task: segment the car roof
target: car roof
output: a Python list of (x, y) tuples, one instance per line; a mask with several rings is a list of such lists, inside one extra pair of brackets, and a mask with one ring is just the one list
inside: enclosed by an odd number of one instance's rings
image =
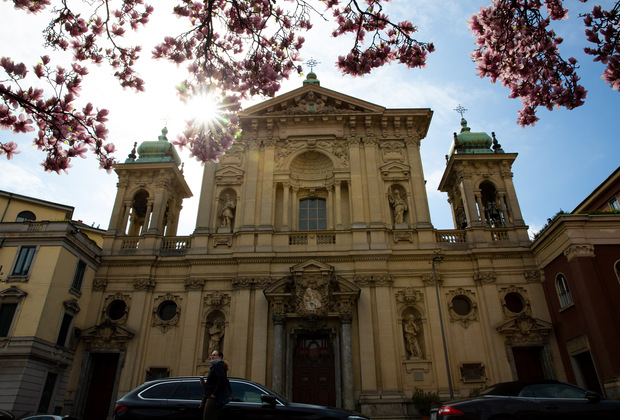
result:
[(493, 385), (488, 388), (492, 390), (489, 392), (485, 392), (484, 395), (504, 395), (509, 396), (514, 395), (518, 395), (519, 393), (524, 387), (536, 384), (557, 384), (562, 382), (557, 380), (551, 379), (537, 379), (535, 380), (522, 380), (507, 382), (498, 383)]

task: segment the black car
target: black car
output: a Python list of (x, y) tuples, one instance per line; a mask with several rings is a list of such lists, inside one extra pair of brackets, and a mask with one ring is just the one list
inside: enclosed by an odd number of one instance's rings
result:
[[(114, 420), (202, 420), (202, 411), (199, 407), (203, 393), (203, 388), (199, 381), (199, 377), (180, 377), (178, 378), (168, 378), (147, 382), (136, 388), (117, 401), (114, 410)], [(229, 420), (290, 419), (302, 418), (306, 420), (370, 420), (369, 418), (352, 412), (327, 407), (289, 402), (274, 392), (257, 383), (243, 379), (235, 378), (229, 378), (233, 394), (232, 400), (221, 410), (220, 420)]]
[(598, 419), (620, 420), (620, 401), (604, 399), (601, 395), (575, 386), (555, 380), (530, 380), (499, 383), (484, 390), (476, 397), (434, 405), (431, 410), (431, 420), (515, 420), (520, 419), (535, 420), (542, 419), (549, 420), (560, 419), (564, 420), (577, 419), (581, 420)]

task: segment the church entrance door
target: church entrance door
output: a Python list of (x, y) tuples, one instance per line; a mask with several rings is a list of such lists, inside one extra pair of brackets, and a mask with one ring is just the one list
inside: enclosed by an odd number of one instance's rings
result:
[(119, 360), (119, 353), (91, 353), (92, 370), (83, 416), (82, 418), (90, 420), (106, 420), (110, 411), (112, 396), (116, 377), (116, 373)]
[(336, 406), (335, 371), (335, 365), (334, 352), (328, 334), (306, 334), (297, 336), (297, 344), (294, 352), (293, 369), (293, 401), (297, 402), (331, 406)]
[(542, 347), (527, 347), (513, 347), (512, 349), (518, 380), (538, 379), (545, 379), (544, 370), (542, 364)]

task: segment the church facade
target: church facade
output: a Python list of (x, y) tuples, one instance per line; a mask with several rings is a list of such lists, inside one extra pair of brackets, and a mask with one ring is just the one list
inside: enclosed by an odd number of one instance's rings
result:
[(204, 375), (208, 372), (210, 351), (221, 350), (230, 365), (229, 375), (255, 380), (296, 401), (330, 405), (356, 410), (376, 418), (416, 418), (410, 399), (416, 388), (459, 397), (495, 382), (534, 377), (563, 378), (563, 372), (538, 271), (510, 172), (517, 154), (504, 152), (493, 136), (471, 132), (464, 120), (451, 148), (439, 190), (446, 193), (453, 212), (455, 229), (437, 231), (430, 221), (420, 147), (433, 117), (431, 109), (388, 109), (322, 87), (312, 72), (302, 87), (244, 110), (240, 116), (243, 134), (218, 162), (205, 164), (195, 232), (186, 237), (175, 235), (184, 199), (192, 195), (184, 179), (178, 156), (163, 134), (158, 141), (146, 142), (123, 164), (117, 165), (118, 191), (95, 279), (66, 397), (71, 412), (93, 420), (105, 419), (117, 398), (148, 379), (164, 376)]

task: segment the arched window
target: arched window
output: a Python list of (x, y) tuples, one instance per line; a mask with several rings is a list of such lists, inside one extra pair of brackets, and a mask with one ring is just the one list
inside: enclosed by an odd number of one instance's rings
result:
[(306, 198), (299, 201), (299, 231), (308, 230), (323, 230), (327, 229), (327, 223), (326, 200), (322, 198)]
[(616, 262), (614, 267), (615, 269), (615, 273), (619, 281), (620, 281), (620, 260)]
[(558, 274), (556, 277), (556, 287), (560, 303), (562, 308), (572, 304), (573, 300), (570, 292), (566, 278), (563, 274)]
[(30, 211), (23, 211), (18, 214), (16, 221), (17, 222), (35, 221), (36, 217), (34, 213)]

